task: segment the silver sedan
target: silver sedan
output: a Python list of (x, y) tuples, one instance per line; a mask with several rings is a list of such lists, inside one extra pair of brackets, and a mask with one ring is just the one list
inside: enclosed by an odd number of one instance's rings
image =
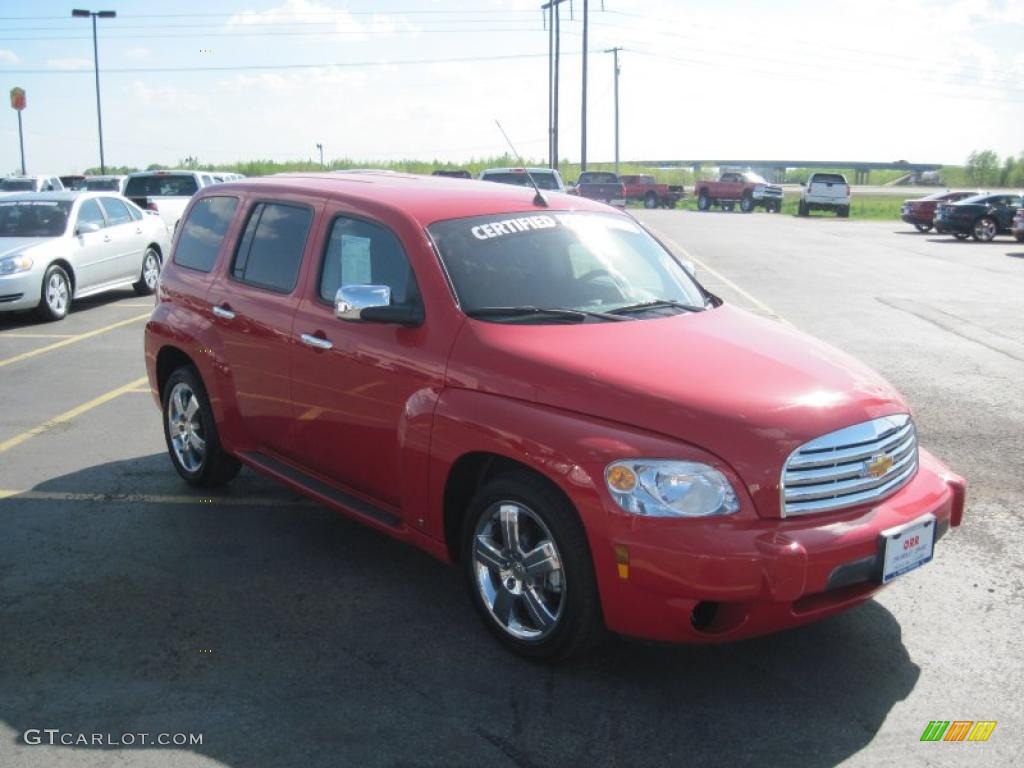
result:
[(43, 319), (60, 320), (66, 315), (73, 300), (114, 289), (130, 286), (141, 296), (155, 291), (162, 261), (170, 252), (170, 235), (161, 217), (147, 214), (125, 198), (112, 194), (81, 192), (48, 192), (44, 193), (20, 193), (0, 198), (0, 311), (35, 309)]

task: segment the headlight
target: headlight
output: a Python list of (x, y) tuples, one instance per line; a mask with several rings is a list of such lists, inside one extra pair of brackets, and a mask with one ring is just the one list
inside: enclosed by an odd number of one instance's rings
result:
[(697, 517), (734, 514), (740, 509), (735, 491), (724, 475), (716, 469), (704, 463), (657, 459), (628, 459), (614, 462), (608, 465), (605, 472), (606, 483), (616, 503), (625, 511), (633, 514), (656, 517)]
[(34, 264), (30, 257), (22, 255), (8, 257), (0, 260), (0, 275), (7, 275), (30, 270)]

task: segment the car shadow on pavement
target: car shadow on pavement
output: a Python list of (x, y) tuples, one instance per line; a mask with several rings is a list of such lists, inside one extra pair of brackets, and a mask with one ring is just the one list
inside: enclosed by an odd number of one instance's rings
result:
[(1024, 252), (1014, 253), (1010, 252), (1012, 253), (1007, 253), (1007, 256), (1014, 258), (1019, 258), (1024, 259)]
[[(615, 639), (580, 661), (550, 666), (526, 662), (505, 652), (477, 622), (458, 571), (245, 471), (225, 491), (200, 493), (179, 483), (162, 453), (88, 468), (38, 485), (32, 491), (0, 500), (4, 532), (0, 541), (0, 720), (18, 735), (0, 748), (16, 766), (34, 750), (51, 750), (49, 764), (74, 757), (67, 750), (138, 750), (139, 746), (29, 746), (21, 735), (28, 729), (56, 728), (67, 734), (202, 734), (202, 744), (164, 753), (167, 765), (194, 765), (194, 752), (228, 766), (273, 765), (503, 766), (768, 765), (835, 766), (869, 744), (894, 705), (912, 692), (920, 673), (903, 646), (898, 621), (877, 602), (803, 629), (723, 647), (669, 647)], [(155, 494), (149, 502), (126, 493)]]
[[(133, 303), (146, 304), (155, 304), (154, 298), (150, 296), (140, 296), (131, 289), (114, 290), (73, 301), (68, 314), (69, 316), (119, 302), (128, 299), (135, 299)], [(36, 327), (40, 330), (46, 330), (55, 333), (61, 333), (64, 326), (62, 322), (44, 320), (37, 315), (34, 310), (26, 310), (14, 312), (0, 312), (0, 331)]]

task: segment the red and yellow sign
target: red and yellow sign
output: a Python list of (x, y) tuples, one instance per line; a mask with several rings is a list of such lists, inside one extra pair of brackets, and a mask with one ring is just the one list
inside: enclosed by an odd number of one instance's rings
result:
[(24, 89), (19, 87), (15, 87), (11, 89), (10, 94), (11, 108), (17, 111), (21, 111), (25, 109), (26, 105), (26, 93)]

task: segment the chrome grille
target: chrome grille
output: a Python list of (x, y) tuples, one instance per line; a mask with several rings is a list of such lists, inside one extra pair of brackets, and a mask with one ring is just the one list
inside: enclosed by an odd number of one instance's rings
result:
[(919, 462), (915, 429), (909, 415), (901, 414), (872, 420), (833, 432), (806, 443), (791, 454), (783, 470), (781, 487), (782, 499), (782, 513), (784, 517), (836, 510), (880, 499), (900, 488), (913, 476)]

